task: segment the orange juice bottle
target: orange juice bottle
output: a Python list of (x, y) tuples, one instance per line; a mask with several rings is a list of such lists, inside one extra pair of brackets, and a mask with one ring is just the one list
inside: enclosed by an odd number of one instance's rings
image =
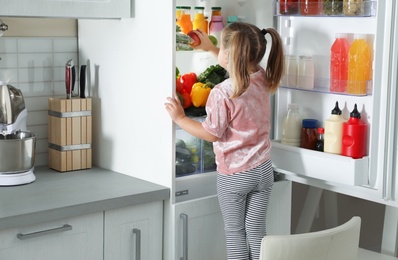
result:
[(195, 13), (193, 23), (193, 30), (200, 29), (206, 32), (206, 24), (204, 16), (204, 7), (202, 7), (196, 6), (195, 8), (194, 6)]
[(182, 33), (186, 34), (193, 29), (193, 25), (191, 19), (190, 10), (191, 12), (191, 7), (187, 6), (181, 6), (180, 13), (180, 17), (177, 21), (177, 25), (179, 25)]
[(181, 6), (176, 6), (176, 21), (178, 21), (180, 19), (181, 15)]
[(363, 95), (367, 93), (367, 85), (369, 80), (371, 80), (371, 51), (369, 46), (366, 40), (366, 35), (362, 34), (354, 34), (354, 40), (349, 48), (348, 63), (348, 72), (347, 93)]

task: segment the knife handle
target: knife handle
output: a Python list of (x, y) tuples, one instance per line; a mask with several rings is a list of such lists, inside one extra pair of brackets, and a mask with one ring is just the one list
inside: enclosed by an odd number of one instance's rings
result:
[(85, 93), (86, 77), (86, 65), (81, 65), (80, 72), (80, 98), (85, 98)]

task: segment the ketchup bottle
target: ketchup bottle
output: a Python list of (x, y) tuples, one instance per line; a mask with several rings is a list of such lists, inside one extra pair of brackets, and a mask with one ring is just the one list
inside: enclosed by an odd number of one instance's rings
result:
[(351, 157), (355, 159), (359, 159), (366, 155), (367, 126), (361, 119), (361, 116), (357, 109), (357, 105), (355, 103), (354, 110), (350, 113), (350, 117), (348, 121), (343, 123), (342, 151), (342, 155)]

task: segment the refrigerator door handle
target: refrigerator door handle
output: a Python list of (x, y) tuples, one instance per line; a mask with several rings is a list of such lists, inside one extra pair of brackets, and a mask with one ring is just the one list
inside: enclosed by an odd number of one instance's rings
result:
[(183, 255), (180, 259), (181, 260), (188, 260), (188, 215), (181, 212), (180, 217), (182, 219), (183, 229), (182, 239)]
[(136, 238), (135, 243), (135, 260), (141, 260), (141, 230), (134, 227), (132, 231), (134, 235), (135, 233)]
[(396, 45), (398, 38), (398, 28), (396, 24), (398, 20), (398, 6), (395, 0), (392, 4), (392, 8), (393, 10), (391, 19), (390, 46), (390, 54), (391, 60), (389, 66), (389, 70), (388, 85), (390, 94), (388, 101), (388, 124), (386, 128), (387, 133), (387, 137), (386, 144), (388, 148), (387, 155), (385, 161), (385, 165), (383, 173), (383, 182), (382, 193), (383, 199), (387, 200), (391, 200), (393, 197), (394, 178), (393, 177), (394, 167), (396, 167), (395, 159), (397, 159), (396, 149), (397, 141), (395, 135), (397, 124), (397, 116), (396, 109), (398, 109), (396, 104), (397, 92), (396, 87), (398, 83), (397, 77), (398, 65), (398, 48)]

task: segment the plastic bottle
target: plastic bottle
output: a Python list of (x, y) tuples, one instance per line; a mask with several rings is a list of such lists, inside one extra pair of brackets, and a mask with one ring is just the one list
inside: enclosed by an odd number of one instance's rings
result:
[(322, 13), (322, 1), (320, 0), (300, 0), (300, 14), (303, 15), (318, 15)]
[(300, 147), (308, 149), (315, 150), (316, 149), (316, 145), (318, 138), (317, 127), (318, 129), (318, 121), (315, 119), (303, 119), (302, 121), (301, 140)]
[(348, 74), (347, 93), (363, 95), (367, 93), (367, 84), (371, 77), (371, 51), (369, 46), (366, 40), (366, 35), (362, 34), (354, 34), (354, 40), (349, 49), (348, 62)]
[(299, 57), (298, 68), (298, 78), (297, 87), (299, 88), (311, 90), (314, 88), (314, 66), (313, 61), (311, 56), (301, 56)]
[(282, 134), (281, 143), (293, 146), (299, 147), (300, 145), (301, 136), (302, 118), (299, 111), (299, 107), (296, 103), (292, 103), (288, 105), (288, 111), (286, 116), (283, 122), (282, 129)]
[(316, 150), (319, 151), (323, 152), (324, 150), (324, 128), (320, 127), (319, 126), (317, 130), (318, 136), (318, 138), (316, 144)]
[(176, 6), (176, 21), (178, 21), (180, 19), (181, 15), (181, 6)]
[(196, 6), (195, 8), (194, 6), (195, 13), (193, 23), (193, 30), (200, 29), (206, 32), (206, 22), (204, 16), (204, 7), (202, 7)]
[(367, 124), (361, 120), (361, 116), (357, 109), (357, 104), (355, 104), (354, 109), (350, 114), (349, 120), (343, 124), (342, 150), (342, 155), (351, 157), (355, 159), (359, 159), (366, 155), (367, 126)]
[(186, 34), (193, 29), (190, 12), (191, 11), (191, 7), (187, 6), (181, 6), (180, 11), (180, 19), (177, 20), (177, 25), (179, 25), (182, 33)]
[(298, 66), (297, 57), (293, 55), (285, 55), (285, 73), (283, 81), (285, 81), (284, 83), (286, 87), (296, 88), (297, 86), (298, 70)]
[(221, 34), (224, 27), (223, 21), (223, 17), (221, 16), (213, 16), (212, 19), (209, 29), (209, 34), (214, 36), (217, 40), (217, 47), (219, 47), (221, 40)]
[(342, 116), (342, 112), (339, 107), (337, 100), (334, 108), (331, 112), (331, 114), (330, 118), (325, 121), (325, 125), (324, 146), (324, 152), (336, 154), (341, 154), (342, 150), (342, 138), (343, 124), (345, 121), (343, 117)]
[(335, 35), (335, 40), (331, 48), (330, 69), (330, 92), (346, 92), (347, 87), (348, 71), (348, 61), (349, 43), (347, 39), (347, 34), (340, 33)]

